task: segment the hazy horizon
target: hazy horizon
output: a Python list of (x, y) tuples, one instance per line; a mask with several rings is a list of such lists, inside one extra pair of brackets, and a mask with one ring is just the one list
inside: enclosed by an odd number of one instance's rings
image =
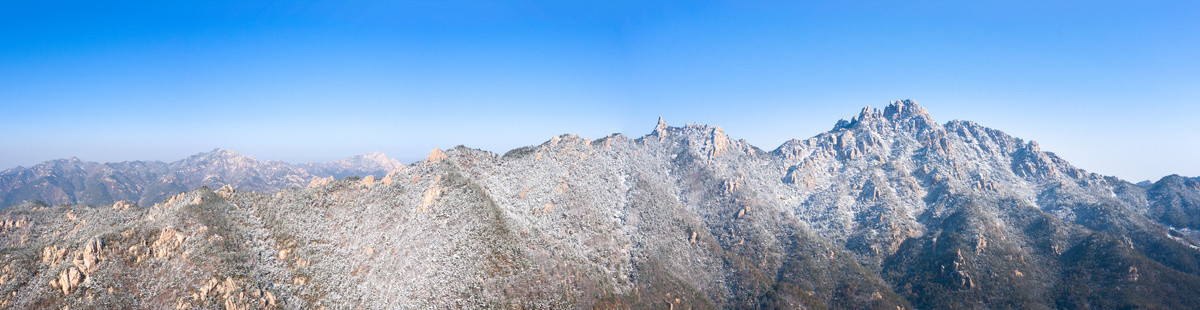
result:
[(769, 150), (792, 138), (805, 139), (830, 129), (838, 119), (854, 117), (863, 106), (883, 107), (891, 100), (914, 99), (939, 123), (966, 119), (1042, 145), (1079, 168), (1136, 182), (1172, 174), (1200, 176), (1200, 123), (1193, 120), (1200, 110), (1200, 23), (1193, 22), (1200, 4), (1186, 1), (1131, 4), (1116, 2), (1043, 3), (1030, 1), (989, 4), (939, 3), (864, 5), (832, 3), (786, 4), (711, 3), (679, 5), (628, 3), (584, 4), (533, 3), (476, 5), (469, 2), (246, 4), (235, 2), (192, 4), (137, 2), (114, 4), (48, 2), (3, 4), (0, 13), (0, 149), (0, 170), (74, 156), (87, 161), (176, 160), (218, 147), (266, 160), (327, 161), (379, 150), (406, 163), (423, 158), (431, 149), (463, 145), (499, 153), (568, 133), (592, 139), (618, 132), (634, 137), (649, 133), (660, 115), (672, 126), (694, 123), (722, 126), (728, 135)]

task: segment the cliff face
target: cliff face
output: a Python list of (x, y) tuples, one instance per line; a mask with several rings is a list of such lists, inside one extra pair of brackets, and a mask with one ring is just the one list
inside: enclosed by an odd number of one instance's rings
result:
[(1200, 252), (1186, 216), (1198, 189), (1185, 179), (1165, 179), (1148, 188), (1082, 171), (1032, 143), (968, 122), (936, 123), (925, 110), (909, 100), (879, 110), (868, 108), (824, 133), (765, 151), (725, 135), (719, 127), (696, 125), (673, 127), (661, 122), (649, 135), (634, 139), (619, 134), (593, 140), (567, 135), (501, 155), (461, 147), (431, 152), (429, 159), (400, 168), (382, 178), (311, 181), (307, 187), (268, 191), (201, 188), (152, 203), (54, 207), (32, 203), (6, 209), (1, 216), (0, 305), (12, 307), (114, 307), (453, 308), (1071, 308), (1194, 308), (1200, 301)]
[(12, 206), (25, 202), (39, 201), (53, 205), (64, 204), (104, 205), (122, 201), (130, 201), (145, 204), (157, 203), (170, 196), (205, 186), (216, 188), (228, 185), (240, 190), (272, 192), (291, 187), (302, 187), (319, 178), (328, 177), (366, 176), (371, 175), (381, 177), (404, 166), (380, 153), (361, 155), (334, 162), (320, 163), (290, 164), (278, 161), (263, 161), (231, 151), (216, 149), (209, 152), (197, 154), (171, 163), (138, 161), (115, 163), (84, 162), (76, 158), (48, 161), (29, 168), (20, 167), (0, 172), (0, 208)]

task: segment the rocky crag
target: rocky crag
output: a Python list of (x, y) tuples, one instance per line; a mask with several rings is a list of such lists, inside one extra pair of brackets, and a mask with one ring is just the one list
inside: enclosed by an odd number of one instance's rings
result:
[(268, 191), (205, 187), (149, 203), (120, 202), (104, 206), (23, 204), (0, 213), (0, 306), (18, 308), (286, 308), (291, 309), (382, 308), (701, 308), (908, 309), (941, 308), (1196, 308), (1200, 303), (1200, 253), (1196, 231), (1197, 181), (1175, 176), (1144, 186), (1083, 171), (1033, 143), (964, 120), (937, 124), (923, 108), (906, 99), (838, 122), (832, 130), (767, 151), (726, 136), (720, 127), (697, 125), (673, 127), (661, 122), (649, 135), (633, 138), (617, 134), (593, 140), (566, 135), (501, 155), (462, 147), (431, 152), (428, 158), (383, 176), (310, 182), (305, 187)]

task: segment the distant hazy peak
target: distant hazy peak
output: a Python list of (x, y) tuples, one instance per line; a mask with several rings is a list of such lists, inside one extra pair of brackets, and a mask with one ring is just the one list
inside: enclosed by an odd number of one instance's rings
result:
[(215, 148), (208, 152), (197, 153), (183, 160), (186, 162), (204, 162), (221, 160), (226, 161), (233, 159), (246, 159), (256, 161), (256, 159), (252, 156), (242, 155), (235, 151), (227, 150), (220, 148)]
[(380, 152), (357, 155), (339, 161), (295, 164), (278, 161), (260, 161), (251, 156), (220, 148), (215, 148), (210, 151), (198, 153), (169, 163), (158, 161), (141, 161), (106, 163), (84, 161), (73, 157), (42, 162), (30, 168), (14, 168), (0, 171), (0, 209), (25, 201), (44, 201), (55, 205), (65, 203), (105, 204), (127, 199), (140, 204), (159, 202), (165, 197), (202, 186), (218, 187), (229, 185), (235, 189), (267, 192), (309, 184), (312, 179), (322, 177), (374, 176), (381, 177), (391, 172), (403, 169), (404, 165)]
[(312, 162), (296, 164), (292, 166), (300, 168), (317, 177), (332, 177), (338, 179), (344, 178), (350, 176), (362, 176), (373, 175), (377, 177), (381, 177), (391, 172), (404, 168), (405, 165), (397, 160), (387, 157), (383, 152), (371, 152), (352, 156), (337, 161), (325, 162)]
[(384, 153), (380, 152), (372, 152), (356, 156), (359, 157), (370, 160), (376, 162), (382, 163), (386, 163), (391, 161), (391, 159), (387, 157)]
[[(360, 154), (329, 163), (358, 164), (368, 164), (391, 165), (400, 164), (397, 160), (388, 157), (385, 153), (379, 152), (372, 152), (368, 153)], [(316, 162), (312, 162), (314, 165)]]
[(222, 156), (238, 156), (239, 154), (238, 152), (230, 150), (226, 150), (222, 148), (215, 148), (208, 152), (199, 153), (198, 155)]

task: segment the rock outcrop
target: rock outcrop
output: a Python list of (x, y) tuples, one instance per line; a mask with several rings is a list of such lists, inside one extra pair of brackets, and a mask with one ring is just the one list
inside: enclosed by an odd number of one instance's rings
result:
[(434, 163), (439, 163), (448, 158), (445, 152), (438, 148), (434, 148), (427, 156), (426, 161)]

